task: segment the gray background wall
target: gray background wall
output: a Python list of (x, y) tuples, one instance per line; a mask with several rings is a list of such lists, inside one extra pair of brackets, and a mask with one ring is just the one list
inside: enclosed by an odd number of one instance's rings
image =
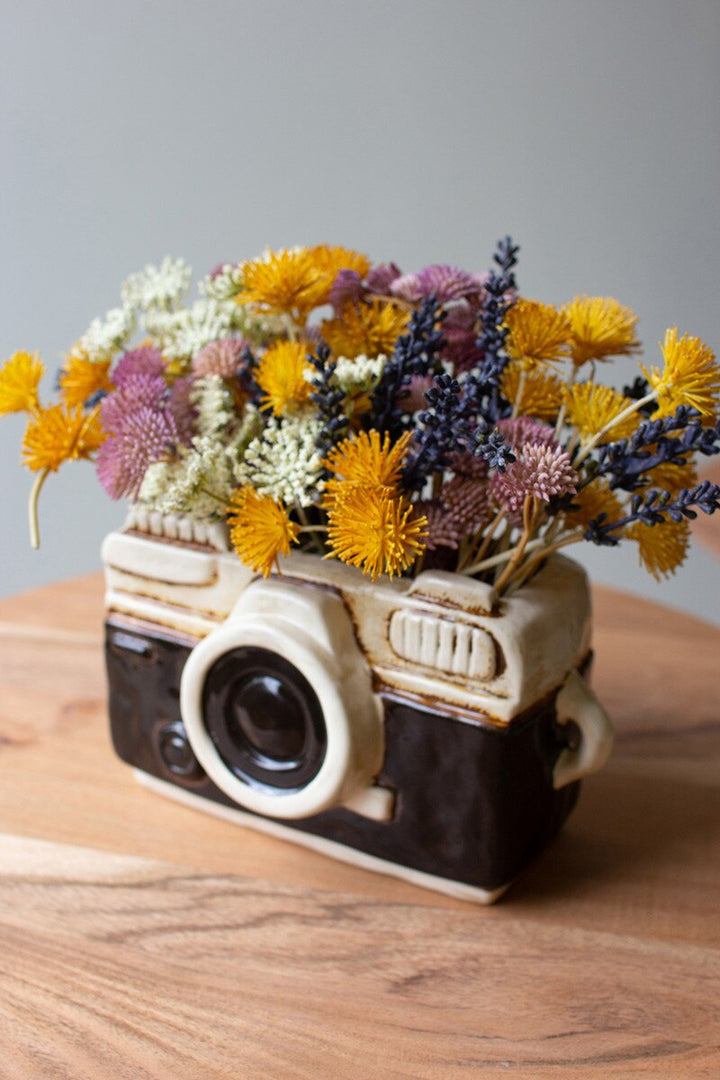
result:
[[(328, 241), (352, 246), (411, 270), (436, 260), (483, 270), (498, 237), (509, 231), (522, 246), (519, 281), (524, 294), (558, 303), (579, 292), (614, 295), (637, 311), (649, 361), (657, 363), (656, 343), (671, 324), (720, 346), (720, 216), (718, 212), (720, 64), (720, 4), (715, 0), (365, 0), (357, 5), (330, 0), (144, 0), (112, 5), (95, 0), (29, 1), (5, 6), (0, 53), (1, 144), (0, 195), (0, 357), (20, 348), (39, 350), (51, 370), (93, 317), (116, 305), (121, 279), (165, 254), (184, 255), (200, 275), (220, 261), (252, 256), (269, 247)], [(99, 540), (124, 514), (106, 500), (88, 464), (65, 468), (46, 485), (41, 507), (42, 550), (29, 551), (25, 523), (30, 477), (16, 466), (23, 421), (11, 416), (0, 421), (3, 491), (0, 595), (99, 567)], [(697, 545), (689, 562), (670, 583), (658, 586), (636, 566), (636, 552), (576, 549), (597, 579), (720, 620), (717, 565)], [(629, 360), (617, 378), (632, 375)]]

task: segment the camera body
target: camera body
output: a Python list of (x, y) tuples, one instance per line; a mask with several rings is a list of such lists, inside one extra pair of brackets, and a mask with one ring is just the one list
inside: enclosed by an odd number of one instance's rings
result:
[(106, 649), (111, 730), (116, 751), (146, 785), (182, 801), (353, 862), (459, 896), (491, 903), (557, 831), (576, 801), (579, 779), (606, 761), (612, 739), (607, 718), (584, 680), (590, 659), (590, 603), (585, 571), (571, 561), (557, 556), (512, 598), (498, 600), (490, 586), (455, 574), (424, 570), (416, 578), (374, 583), (343, 564), (300, 552), (287, 561), (282, 574), (262, 580), (228, 551), (225, 531), (135, 510), (124, 530), (109, 534), (103, 548), (107, 587)]

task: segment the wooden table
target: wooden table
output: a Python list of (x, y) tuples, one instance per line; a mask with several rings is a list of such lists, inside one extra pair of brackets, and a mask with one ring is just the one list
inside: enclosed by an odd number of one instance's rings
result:
[(522, 1078), (720, 1077), (720, 729), (718, 701), (720, 630), (604, 589), (596, 593), (596, 687), (618, 726), (617, 750), (605, 771), (586, 781), (580, 803), (558, 840), (493, 909), (478, 908), (351, 867), (174, 804), (142, 789), (111, 752), (106, 729), (101, 646), (102, 583), (95, 575), (0, 602), (0, 1041), (1, 1080), (163, 1078), (255, 1080)]

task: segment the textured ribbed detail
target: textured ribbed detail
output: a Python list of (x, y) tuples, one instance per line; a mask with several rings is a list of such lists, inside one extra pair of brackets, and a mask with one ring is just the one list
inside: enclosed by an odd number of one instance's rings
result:
[(165, 514), (140, 506), (134, 506), (130, 509), (124, 526), (125, 530), (135, 530), (155, 536), (207, 546), (222, 552), (230, 550), (227, 526), (221, 522), (204, 522), (173, 514)]
[(390, 619), (389, 638), (391, 646), (398, 656), (422, 666), (483, 681), (491, 680), (496, 675), (496, 647), (493, 638), (483, 629), (458, 622), (410, 611), (396, 610)]

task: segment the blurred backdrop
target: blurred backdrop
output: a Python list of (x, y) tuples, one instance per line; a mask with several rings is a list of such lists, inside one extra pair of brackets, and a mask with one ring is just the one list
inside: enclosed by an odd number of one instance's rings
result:
[[(523, 294), (557, 304), (580, 292), (614, 296), (637, 311), (648, 363), (659, 363), (657, 343), (671, 324), (720, 348), (720, 215), (717, 202), (720, 171), (720, 3), (712, 0), (368, 0), (359, 5), (327, 0), (131, 0), (117, 6), (87, 0), (29, 0), (5, 8), (0, 46), (0, 107), (2, 111), (0, 349), (3, 360), (17, 349), (38, 350), (51, 371), (93, 318), (117, 304), (122, 278), (167, 254), (185, 256), (199, 275), (218, 263), (258, 255), (263, 248), (328, 242), (351, 246), (410, 271), (432, 262), (450, 262), (478, 272), (487, 268), (497, 238), (509, 232), (521, 246), (518, 280)], [(28, 548), (25, 508), (31, 477), (17, 466), (23, 420), (13, 416), (0, 420), (3, 490), (0, 595), (98, 568), (101, 537), (124, 518), (123, 507), (108, 501), (87, 463), (67, 466), (47, 482), (41, 502), (42, 550)], [(697, 544), (687, 564), (669, 583), (658, 585), (637, 566), (636, 550), (574, 549), (596, 579), (720, 621), (719, 565)], [(616, 364), (615, 381), (631, 381), (636, 363), (629, 359)]]

